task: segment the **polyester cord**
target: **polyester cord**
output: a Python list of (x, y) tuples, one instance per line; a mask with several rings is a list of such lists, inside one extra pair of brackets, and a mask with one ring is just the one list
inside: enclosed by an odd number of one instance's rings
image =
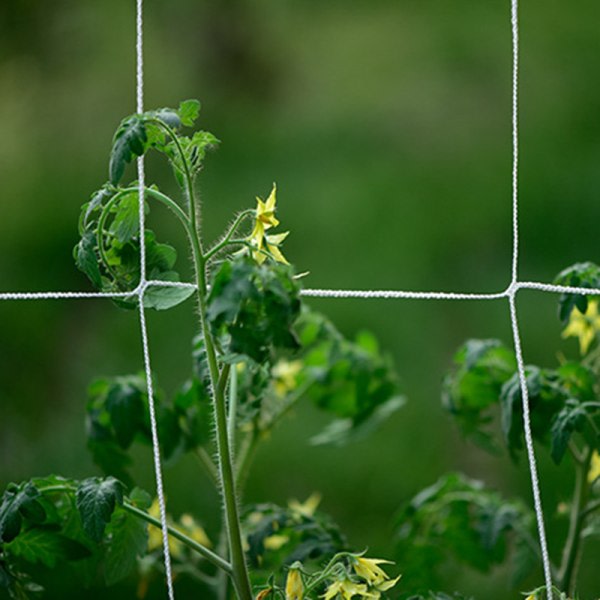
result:
[[(168, 596), (169, 600), (174, 600), (174, 594), (171, 561), (168, 536), (166, 506), (164, 494), (160, 450), (155, 405), (149, 347), (144, 305), (144, 295), (147, 288), (146, 273), (145, 216), (145, 181), (144, 158), (142, 154), (137, 160), (140, 247), (140, 282), (138, 294), (139, 313), (147, 391), (151, 429), (153, 455), (157, 493), (162, 531), (163, 553)], [(143, 71), (143, 0), (136, 0), (136, 110), (139, 115), (144, 111), (143, 95), (144, 86)]]

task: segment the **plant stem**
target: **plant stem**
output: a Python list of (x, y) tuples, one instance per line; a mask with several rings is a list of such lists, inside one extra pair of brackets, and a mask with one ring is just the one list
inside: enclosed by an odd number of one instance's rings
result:
[(570, 595), (574, 592), (576, 574), (581, 547), (581, 532), (584, 520), (584, 510), (587, 500), (588, 488), (587, 475), (592, 453), (590, 449), (586, 449), (582, 463), (576, 463), (576, 477), (575, 488), (571, 507), (569, 528), (563, 554), (561, 565), (559, 572), (559, 580), (561, 589)]
[[(206, 252), (205, 259), (207, 262), (216, 254), (232, 241), (231, 239), (236, 230), (245, 218), (255, 213), (253, 209), (248, 209), (239, 214), (222, 240), (214, 245), (211, 249)], [(241, 240), (237, 240), (236, 243), (241, 243)]]
[[(215, 553), (179, 531), (171, 526), (167, 526), (167, 530), (169, 535), (177, 539), (189, 547), (194, 550), (220, 569), (230, 574), (232, 573), (232, 566), (226, 561)], [(162, 525), (160, 520), (153, 517), (144, 511), (124, 501), (122, 508), (157, 528), (162, 529)]]
[(230, 372), (229, 402), (228, 405), (228, 439), (230, 450), (232, 454), (232, 462), (235, 462), (236, 425), (237, 407), (238, 382), (237, 369), (234, 367)]
[(185, 169), (186, 189), (189, 201), (189, 217), (194, 234), (191, 239), (192, 253), (196, 276), (200, 323), (204, 340), (213, 397), (213, 405), (216, 429), (218, 465), (225, 516), (225, 524), (227, 531), (232, 571), (232, 578), (239, 600), (252, 600), (252, 595), (242, 542), (241, 529), (237, 504), (236, 490), (228, 438), (227, 417), (225, 394), (231, 365), (224, 364), (220, 373), (214, 343), (206, 318), (206, 260), (203, 254), (198, 228), (198, 218), (191, 174), (185, 156), (176, 136), (172, 134), (173, 139), (180, 152)]

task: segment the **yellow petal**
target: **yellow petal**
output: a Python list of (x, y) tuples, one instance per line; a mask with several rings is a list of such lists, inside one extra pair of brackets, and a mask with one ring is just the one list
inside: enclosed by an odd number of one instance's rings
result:
[(313, 492), (307, 499), (307, 500), (302, 503), (294, 499), (289, 501), (288, 504), (289, 507), (292, 511), (297, 513), (302, 516), (309, 517), (313, 516), (321, 501), (322, 497), (319, 492)]
[(271, 192), (265, 204), (266, 209), (272, 212), (273, 211), (275, 210), (276, 200), (276, 183), (273, 183), (272, 191)]
[(289, 571), (287, 577), (285, 590), (286, 596), (286, 600), (302, 600), (304, 593), (304, 587), (300, 570), (292, 567)]
[(385, 581), (377, 585), (377, 590), (383, 592), (384, 592), (390, 589), (395, 586), (400, 579), (401, 575), (396, 578), (392, 580)]
[(289, 537), (284, 535), (279, 535), (275, 534), (267, 537), (263, 540), (263, 544), (265, 549), (270, 550), (274, 550), (274, 551), (278, 550), (289, 541)]
[(288, 265), (290, 264), (281, 252), (279, 248), (275, 245), (267, 244), (267, 247), (269, 251), (275, 260), (280, 263)]
[(600, 478), (600, 454), (595, 450), (592, 455), (590, 466), (587, 476), (588, 481), (591, 485), (596, 479)]

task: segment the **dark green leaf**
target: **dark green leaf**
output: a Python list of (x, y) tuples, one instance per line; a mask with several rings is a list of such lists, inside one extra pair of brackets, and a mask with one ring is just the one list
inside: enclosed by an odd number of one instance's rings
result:
[(553, 419), (551, 430), (551, 454), (552, 458), (556, 464), (560, 463), (565, 453), (571, 436), (574, 431), (581, 431), (586, 421), (586, 412), (579, 401), (574, 399), (568, 399), (561, 410)]
[(128, 448), (132, 442), (136, 434), (143, 424), (145, 390), (141, 390), (136, 380), (121, 379), (116, 381), (110, 388), (106, 397), (106, 407), (110, 415), (116, 439), (122, 448)]
[(487, 573), (493, 565), (502, 562), (511, 543), (531, 536), (534, 520), (531, 511), (518, 502), (509, 502), (496, 493), (485, 489), (482, 483), (457, 474), (449, 474), (421, 492), (402, 508), (396, 523), (397, 558), (404, 570), (403, 583), (409, 586), (429, 585), (436, 582), (438, 567), (453, 559)]
[(110, 521), (116, 505), (122, 504), (123, 498), (123, 485), (111, 476), (105, 479), (90, 478), (81, 482), (77, 489), (76, 496), (76, 501), (84, 530), (93, 541), (100, 542), (103, 537), (106, 526)]
[[(291, 564), (297, 560), (303, 562), (304, 567), (313, 560), (317, 565), (338, 552), (346, 549), (346, 542), (338, 528), (327, 515), (318, 512), (312, 515), (290, 508), (285, 508), (270, 504), (252, 505), (246, 509), (243, 516), (244, 528), (247, 538), (247, 557), (254, 570), (265, 572), (279, 570), (282, 566)], [(284, 544), (275, 549), (269, 547), (268, 540), (274, 534), (287, 538)]]
[(101, 274), (95, 249), (96, 247), (96, 236), (94, 232), (88, 230), (84, 234), (74, 250), (74, 257), (78, 268), (87, 275), (96, 288), (102, 288)]
[(181, 127), (182, 123), (179, 113), (175, 109), (167, 108), (162, 108), (157, 110), (146, 113), (146, 118), (157, 118), (168, 126), (172, 129), (178, 129)]
[(39, 523), (43, 522), (46, 516), (45, 511), (40, 501), (40, 493), (36, 486), (30, 482), (26, 482), (19, 485), (13, 484), (9, 484), (3, 495), (0, 505), (0, 542), (8, 543), (14, 539), (20, 532), (23, 519), (29, 520), (35, 523)]
[(136, 156), (140, 156), (144, 153), (147, 140), (146, 130), (142, 118), (136, 114), (123, 120), (117, 130), (113, 139), (113, 145), (111, 153), (109, 168), (109, 177), (110, 181), (113, 185), (117, 185), (122, 178), (126, 164), (130, 162)]
[(294, 324), (300, 312), (299, 287), (289, 268), (269, 261), (259, 265), (248, 257), (240, 257), (231, 262), (226, 261), (215, 275), (208, 300), (207, 317), (213, 332), (221, 338), (227, 353), (247, 356), (260, 363), (269, 360), (277, 349), (297, 350), (299, 346), (294, 330)]
[(101, 188), (92, 194), (90, 201), (86, 203), (82, 206), (82, 213), (80, 225), (80, 234), (83, 235), (84, 231), (88, 227), (91, 215), (102, 207), (104, 203), (112, 197), (115, 193), (115, 189), (107, 183), (106, 185)]
[(60, 534), (53, 530), (41, 528), (32, 528), (22, 533), (4, 548), (10, 554), (22, 558), (31, 563), (41, 563), (50, 568), (54, 568), (60, 562), (79, 559), (89, 555), (90, 553), (85, 546)]
[[(557, 372), (549, 369), (541, 369), (535, 366), (527, 366), (526, 371), (526, 383), (528, 391), (532, 434), (535, 439), (543, 443), (549, 441), (549, 434), (554, 416), (562, 407), (567, 397), (565, 390), (561, 387), (561, 379)], [(516, 452), (523, 447), (523, 428), (521, 384), (517, 373), (503, 386), (501, 396), (502, 420), (502, 427), (506, 443), (512, 456), (516, 458)]]
[[(592, 288), (600, 288), (600, 267), (590, 262), (585, 262), (572, 265), (559, 273), (554, 281), (555, 284), (573, 287)], [(587, 296), (582, 294), (562, 293), (559, 299), (559, 317), (564, 323), (568, 320), (572, 311), (576, 307), (582, 313), (587, 312)]]

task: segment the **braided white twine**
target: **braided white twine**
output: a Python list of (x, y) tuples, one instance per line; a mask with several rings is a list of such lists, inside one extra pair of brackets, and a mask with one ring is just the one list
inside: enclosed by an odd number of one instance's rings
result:
[[(515, 298), (519, 290), (531, 290), (549, 293), (563, 293), (600, 295), (600, 289), (549, 284), (541, 282), (518, 281), (519, 229), (518, 224), (518, 88), (519, 50), (518, 0), (511, 0), (512, 57), (512, 216), (513, 242), (511, 282), (505, 290), (497, 293), (428, 292), (393, 290), (306, 289), (301, 292), (304, 297), (373, 299), (466, 300), (508, 300), (523, 405), (523, 423), (535, 510), (548, 600), (552, 600), (552, 578), (546, 539), (539, 481), (531, 431), (529, 400)], [(146, 280), (146, 251), (144, 235), (140, 234), (140, 268), (141, 276), (139, 285), (130, 292), (6, 292), (0, 293), (0, 300), (82, 299), (138, 297), (143, 354), (150, 414), (156, 483), (163, 537), (164, 560), (169, 600), (174, 600), (171, 564), (166, 523), (166, 510), (163, 486), (159, 443), (155, 410), (148, 337), (143, 300), (147, 288), (151, 286), (195, 288), (195, 284), (187, 283)], [(136, 87), (137, 113), (143, 112), (143, 25), (142, 16), (143, 0), (136, 0), (137, 13), (136, 24)], [(137, 163), (139, 187), (139, 217), (140, 233), (145, 231), (144, 196), (145, 185), (144, 158), (139, 156)]]

